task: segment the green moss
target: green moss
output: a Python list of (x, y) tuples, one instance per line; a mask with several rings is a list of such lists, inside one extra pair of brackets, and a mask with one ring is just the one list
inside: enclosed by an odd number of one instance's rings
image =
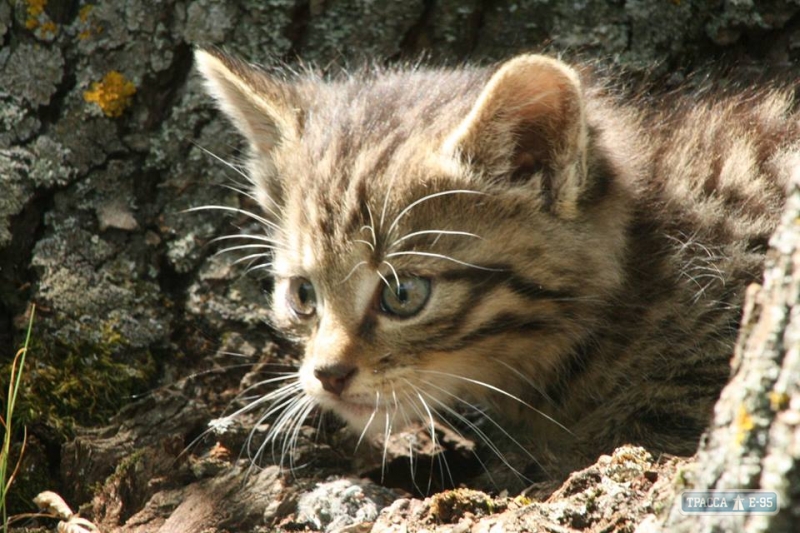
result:
[(693, 467), (680, 466), (677, 470), (674, 477), (673, 481), (678, 490), (689, 488), (693, 485), (692, 477), (693, 477)]
[[(82, 339), (73, 345), (57, 339), (35, 339), (30, 351), (36, 356), (29, 360), (28, 373), (18, 406), (18, 419), (20, 426), (29, 425), (34, 422), (53, 428), (61, 439), (65, 439), (72, 435), (75, 424), (88, 425), (104, 423), (123, 406), (130, 401), (132, 395), (143, 388), (156, 372), (156, 366), (152, 354), (146, 350), (132, 350), (113, 321), (105, 321), (98, 332), (84, 332), (72, 337)], [(0, 369), (0, 387), (7, 387), (8, 368)]]
[(126, 478), (129, 472), (134, 469), (139, 462), (144, 458), (145, 452), (144, 448), (136, 451), (123, 459), (116, 468), (109, 480), (120, 480)]
[(484, 516), (504, 511), (508, 504), (494, 501), (489, 495), (479, 491), (462, 488), (451, 490), (434, 495), (431, 500), (430, 511), (431, 517), (440, 523), (455, 523), (467, 513), (479, 516)]

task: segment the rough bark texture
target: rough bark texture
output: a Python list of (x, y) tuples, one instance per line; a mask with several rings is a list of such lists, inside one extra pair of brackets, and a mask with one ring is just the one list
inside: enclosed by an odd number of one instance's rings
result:
[(772, 238), (763, 287), (751, 287), (733, 362), (734, 376), (716, 404), (714, 420), (697, 456), (697, 464), (690, 478), (692, 490), (758, 488), (775, 491), (783, 505), (777, 515), (687, 518), (681, 515), (677, 501), (665, 523), (665, 531), (700, 533), (717, 531), (776, 532), (796, 531), (800, 520), (800, 304), (800, 172), (798, 170), (780, 227)]
[[(500, 524), (510, 531), (631, 531), (646, 516), (642, 529), (687, 530), (693, 526), (668, 508), (677, 486), (668, 482), (681, 461), (651, 459), (636, 449), (623, 450), (571, 479), (546, 504), (454, 492), (425, 500), (398, 500), (379, 516), (378, 512), (398, 495), (373, 483), (354, 480), (316, 485), (331, 474), (365, 471), (339, 452), (337, 431), (318, 446), (315, 428), (301, 435), (297, 465), (311, 465), (289, 474), (271, 465), (243, 477), (248, 461), (235, 461), (246, 444), (247, 426), (195, 442), (210, 420), (235, 403), (235, 393), (264, 377), (263, 371), (293, 362), (291, 353), (266, 326), (262, 283), (231, 266), (208, 241), (249, 222), (208, 213), (184, 213), (185, 208), (210, 204), (236, 205), (244, 200), (223, 186), (234, 174), (205, 151), (233, 159), (239, 141), (214, 109), (191, 69), (191, 49), (197, 45), (216, 45), (252, 61), (295, 60), (342, 64), (366, 58), (376, 61), (417, 60), (423, 53), (433, 62), (486, 61), (533, 49), (612, 61), (662, 82), (662, 90), (686, 80), (689, 73), (712, 62), (792, 76), (800, 42), (800, 6), (795, 2), (664, 0), (618, 2), (549, 0), (322, 0), (159, 1), (0, 0), (0, 340), (4, 381), (31, 303), (37, 303), (37, 319), (15, 431), (19, 443), (23, 423), (29, 432), (23, 467), (8, 500), (15, 512), (26, 511), (38, 490), (54, 489), (108, 531), (172, 532), (358, 528), (357, 523), (375, 524), (375, 531), (400, 531), (404, 526), (454, 531)], [(797, 317), (793, 307), (797, 294), (797, 191), (783, 230), (776, 238), (767, 281), (751, 309), (736, 359), (737, 376), (727, 390), (690, 482), (702, 487), (763, 487), (778, 490), (786, 507), (776, 517), (702, 525), (707, 530), (789, 531), (800, 518), (798, 473), (800, 408)]]

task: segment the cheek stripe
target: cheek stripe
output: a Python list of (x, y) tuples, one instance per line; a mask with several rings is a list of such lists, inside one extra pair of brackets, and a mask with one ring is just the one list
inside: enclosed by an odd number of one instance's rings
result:
[(534, 280), (528, 279), (514, 272), (510, 265), (503, 263), (488, 265), (502, 272), (491, 272), (479, 271), (469, 268), (461, 268), (451, 269), (437, 274), (437, 277), (447, 281), (459, 281), (469, 283), (473, 288), (473, 295), (479, 291), (488, 291), (495, 287), (502, 285), (506, 287), (522, 298), (532, 301), (545, 300), (566, 300), (573, 299), (577, 296), (573, 291), (561, 289), (549, 289)]

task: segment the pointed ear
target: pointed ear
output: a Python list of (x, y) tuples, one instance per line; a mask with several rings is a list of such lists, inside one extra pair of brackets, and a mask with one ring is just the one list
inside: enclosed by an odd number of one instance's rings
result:
[(297, 139), (301, 129), (302, 116), (298, 110), (300, 106), (296, 105), (296, 96), (289, 85), (273, 78), (256, 68), (216, 50), (197, 49), (195, 53), (195, 62), (199, 71), (204, 79), (207, 92), (216, 100), (219, 107), (249, 142), (255, 154), (267, 155), (276, 147), (285, 142)]
[(544, 204), (557, 214), (572, 219), (577, 213), (577, 202), (586, 180), (586, 150), (587, 138), (582, 90), (577, 73), (562, 62), (539, 55), (523, 55), (506, 62), (491, 77), (468, 115), (443, 144), (444, 152), (493, 180), (512, 184), (529, 183), (541, 191)]

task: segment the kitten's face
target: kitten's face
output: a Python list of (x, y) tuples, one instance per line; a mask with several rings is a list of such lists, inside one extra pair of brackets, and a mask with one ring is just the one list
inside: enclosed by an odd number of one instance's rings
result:
[(564, 363), (563, 356), (581, 338), (593, 316), (585, 300), (619, 284), (618, 259), (621, 239), (607, 239), (609, 228), (586, 224), (585, 197), (591, 195), (586, 174), (586, 135), (580, 90), (575, 73), (556, 61), (528, 55), (510, 61), (497, 71), (394, 72), (330, 83), (308, 78), (287, 84), (226, 57), (198, 51), (198, 63), (220, 105), (250, 141), (252, 157), (249, 166), (255, 192), (270, 219), (269, 234), (276, 242), (271, 269), (275, 276), (274, 315), (279, 326), (303, 342), (304, 354), (298, 380), (303, 393), (314, 402), (337, 413), (358, 431), (381, 432), (479, 402), (500, 403), (512, 396), (529, 398), (543, 392)]
[[(521, 353), (540, 353), (526, 365), (532, 368), (549, 365), (545, 344), (558, 341), (547, 333), (549, 318), (559, 311), (553, 301), (537, 297), (546, 290), (560, 298), (559, 281), (547, 272), (559, 267), (541, 258), (549, 244), (537, 233), (555, 229), (526, 210), (526, 202), (481, 184), (457, 166), (430, 157), (414, 159), (410, 153), (380, 170), (367, 166), (364, 173), (350, 171), (332, 194), (325, 169), (313, 164), (305, 169), (315, 179), (301, 180), (289, 191), (281, 227), (284, 245), (274, 253), (273, 268), (276, 280), (273, 307), (279, 326), (302, 339), (305, 351), (299, 377), (304, 391), (318, 403), (340, 414), (352, 427), (362, 430), (372, 421), (371, 430), (383, 431), (387, 423), (397, 426), (425, 416), (421, 399), (437, 412), (462, 400), (474, 402), (491, 391), (477, 382), (507, 389), (508, 365), (516, 367)], [(515, 278), (514, 271), (527, 261), (527, 275), (541, 280), (532, 287)], [(531, 235), (525, 240), (514, 239), (507, 228), (532, 227)], [(338, 162), (333, 168), (353, 168), (346, 162)], [(509, 262), (508, 255), (520, 257), (516, 265)]]

